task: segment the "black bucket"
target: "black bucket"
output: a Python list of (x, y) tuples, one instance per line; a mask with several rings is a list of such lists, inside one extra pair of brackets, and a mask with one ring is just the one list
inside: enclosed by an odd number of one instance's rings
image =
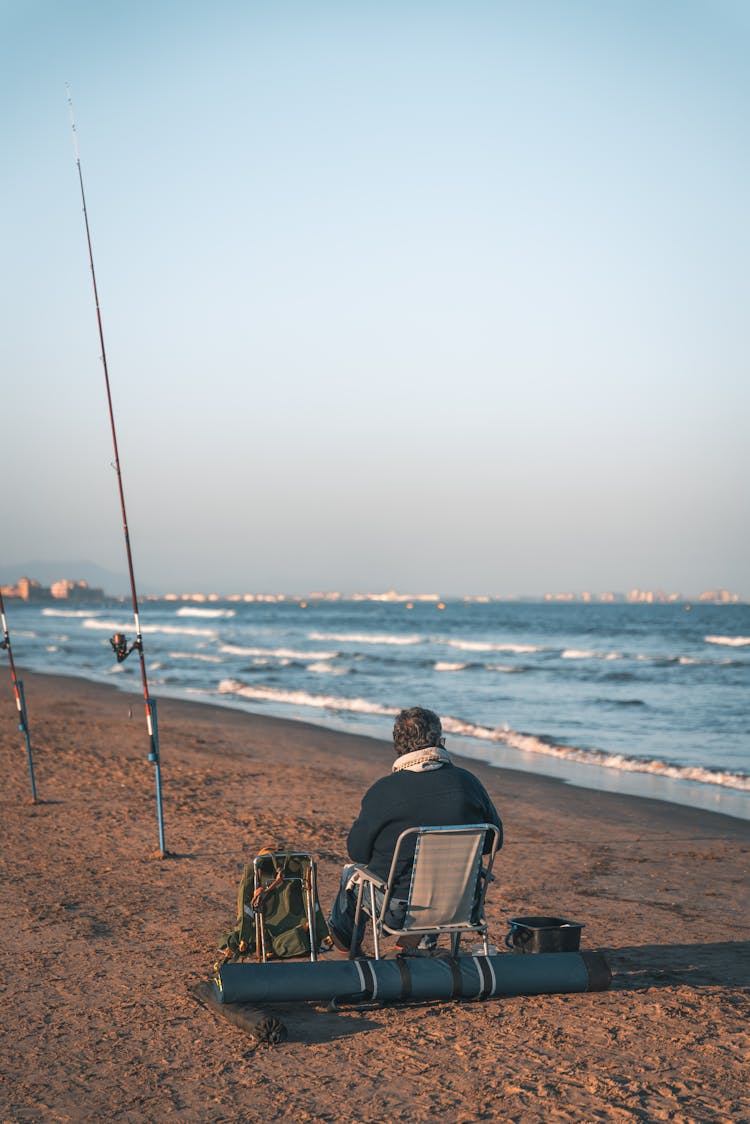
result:
[(526, 916), (509, 919), (510, 930), (505, 939), (506, 946), (514, 952), (529, 953), (564, 952), (578, 951), (580, 944), (580, 937), (583, 924), (558, 917), (538, 916)]

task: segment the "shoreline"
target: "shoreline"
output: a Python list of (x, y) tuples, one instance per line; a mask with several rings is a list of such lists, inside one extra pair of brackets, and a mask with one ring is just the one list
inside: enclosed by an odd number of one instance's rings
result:
[[(630, 770), (525, 750), (459, 734), (449, 734), (450, 746), (457, 747), (452, 751), (472, 769), (481, 764), (489, 768), (522, 773), (537, 778), (553, 779), (567, 786), (657, 801), (750, 822), (750, 792), (723, 785), (674, 777), (641, 769)], [(319, 716), (269, 714), (254, 708), (252, 702), (237, 700), (233, 695), (205, 696), (183, 689), (160, 686), (155, 695), (156, 702), (170, 700), (284, 723), (288, 722), (311, 726), (321, 730), (388, 742), (388, 738), (374, 728), (356, 731), (340, 716), (315, 719)], [(143, 700), (140, 683), (97, 680), (86, 676), (19, 668), (19, 673), (65, 679), (101, 686), (119, 694)]]
[(0, 758), (4, 775), (0, 861), (0, 950), (6, 999), (0, 1038), (0, 1119), (159, 1121), (171, 1115), (199, 1124), (248, 1118), (403, 1122), (448, 1119), (465, 1124), (498, 1118), (579, 1124), (581, 1120), (732, 1122), (750, 1114), (744, 1058), (750, 1049), (750, 925), (745, 904), (750, 854), (750, 823), (734, 818), (643, 798), (599, 792), (463, 759), (489, 788), (507, 832), (487, 906), (491, 940), (501, 947), (509, 916), (560, 915), (584, 924), (581, 948), (604, 951), (615, 976), (608, 992), (328, 1011), (324, 1004), (285, 1005), (277, 1011), (290, 1031), (287, 1044), (255, 1054), (250, 1038), (197, 1004), (192, 988), (209, 978), (221, 936), (235, 924), (237, 883), (244, 863), (268, 844), (311, 850), (317, 856), (320, 902), (326, 913), (338, 885), (347, 833), (366, 787), (391, 767), (393, 749), (384, 741), (197, 702), (159, 699), (166, 842), (175, 858), (151, 862), (157, 839), (154, 781), (141, 698), (76, 677), (24, 674), (40, 804), (29, 804), (25, 753), (10, 689), (0, 695)]

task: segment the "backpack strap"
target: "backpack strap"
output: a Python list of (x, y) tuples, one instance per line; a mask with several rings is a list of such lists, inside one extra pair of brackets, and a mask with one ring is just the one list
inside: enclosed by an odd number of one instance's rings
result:
[(283, 869), (276, 864), (274, 858), (274, 864), (276, 871), (274, 879), (266, 885), (259, 886), (255, 891), (252, 898), (252, 907), (255, 913), (262, 914), (264, 905), (270, 893), (278, 887), (283, 880)]

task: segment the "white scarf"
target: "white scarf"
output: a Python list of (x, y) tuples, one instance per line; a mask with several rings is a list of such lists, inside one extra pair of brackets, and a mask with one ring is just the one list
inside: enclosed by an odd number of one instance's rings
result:
[(427, 747), (399, 756), (392, 766), (392, 773), (404, 770), (415, 771), (422, 771), (436, 769), (447, 763), (451, 763), (451, 758), (443, 746)]

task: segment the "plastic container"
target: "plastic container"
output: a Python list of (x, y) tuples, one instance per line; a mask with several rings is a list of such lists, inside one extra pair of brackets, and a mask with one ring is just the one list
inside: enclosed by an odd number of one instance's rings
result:
[(505, 940), (506, 946), (514, 952), (529, 953), (564, 952), (578, 951), (580, 944), (580, 935), (584, 924), (558, 917), (540, 916), (524, 916), (508, 919), (510, 928)]

